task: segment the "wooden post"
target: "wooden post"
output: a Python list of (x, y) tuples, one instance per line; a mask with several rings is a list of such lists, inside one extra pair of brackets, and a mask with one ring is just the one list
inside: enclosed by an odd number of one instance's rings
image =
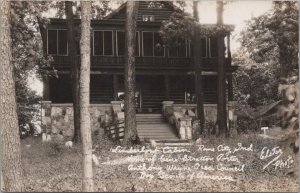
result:
[(168, 100), (170, 99), (170, 86), (169, 75), (165, 75), (165, 99)]
[(118, 76), (119, 75), (115, 74), (113, 76), (113, 84), (114, 96), (114, 100), (118, 100), (118, 79), (119, 81)]

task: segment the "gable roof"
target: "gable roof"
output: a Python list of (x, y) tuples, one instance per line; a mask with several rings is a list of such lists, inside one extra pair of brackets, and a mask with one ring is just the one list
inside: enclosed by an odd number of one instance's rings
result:
[[(143, 14), (144, 15), (153, 15), (155, 19), (155, 22), (161, 22), (164, 20), (168, 20), (171, 14), (175, 11), (181, 11), (180, 9), (174, 6), (172, 2), (164, 1), (154, 1), (156, 2), (150, 1), (140, 1), (139, 3), (138, 12), (138, 16), (137, 21), (142, 21)], [(120, 7), (113, 11), (104, 18), (104, 20), (108, 20), (125, 21), (126, 19), (126, 9), (127, 1), (120, 6)]]

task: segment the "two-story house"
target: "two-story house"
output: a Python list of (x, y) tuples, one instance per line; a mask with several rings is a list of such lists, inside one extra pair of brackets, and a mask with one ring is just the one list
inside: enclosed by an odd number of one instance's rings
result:
[[(162, 21), (168, 20), (170, 16), (176, 9), (171, 2), (162, 2), (160, 6), (152, 6), (147, 2), (139, 2), (136, 37), (136, 80), (137, 102), (137, 112), (144, 113), (160, 113), (162, 108), (162, 101), (174, 101), (174, 104), (180, 104), (195, 103), (195, 68), (192, 49), (192, 42), (183, 39), (181, 44), (171, 47), (166, 47), (158, 31), (162, 25)], [(126, 50), (125, 43), (125, 37), (126, 3), (102, 20), (92, 20), (91, 25), (91, 33), (92, 37), (91, 48), (91, 69), (90, 98), (91, 106), (107, 106), (111, 104), (111, 101), (117, 101), (122, 99), (124, 92), (124, 76), (125, 54)], [(44, 101), (51, 101), (51, 104), (68, 104), (72, 103), (70, 72), (70, 66), (68, 63), (68, 48), (66, 19), (51, 19), (51, 22), (45, 30), (43, 34), (44, 52), (50, 55), (54, 58), (54, 66), (57, 70), (59, 77), (50, 77), (48, 81), (44, 81), (45, 87), (49, 89), (44, 96)], [(202, 43), (203, 81), (204, 102), (208, 105), (211, 104), (215, 105), (217, 100), (217, 37), (203, 37)], [(232, 94), (231, 76), (236, 67), (231, 65), (230, 52), (230, 37), (228, 36), (223, 40), (226, 46), (225, 55), (225, 63), (228, 80), (227, 89), (229, 97), (228, 100), (232, 100)], [(80, 25), (80, 20), (76, 19), (75, 25)], [(80, 56), (78, 51), (78, 62)], [(102, 109), (100, 113), (103, 114)]]

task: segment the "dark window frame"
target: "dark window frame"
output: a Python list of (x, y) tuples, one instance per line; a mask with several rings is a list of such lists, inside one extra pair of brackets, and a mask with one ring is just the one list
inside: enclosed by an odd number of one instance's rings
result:
[[(114, 31), (112, 30), (93, 30), (93, 56), (114, 56), (115, 54), (114, 47), (115, 49), (114, 44)], [(112, 54), (110, 55), (104, 55), (105, 52), (104, 47), (105, 49), (105, 44), (103, 40), (102, 45), (102, 53), (101, 55), (95, 54), (95, 32), (100, 32), (98, 31), (103, 32), (102, 34), (102, 38), (104, 41), (104, 32), (107, 31), (111, 32), (112, 38)]]
[[(116, 40), (116, 56), (125, 56), (125, 54), (123, 55), (119, 55), (118, 50), (119, 52), (118, 47), (118, 32), (124, 32), (125, 35), (125, 31), (123, 30), (116, 30), (116, 38), (115, 36)], [(136, 31), (138, 39), (138, 56), (135, 52), (136, 56), (134, 57), (139, 57), (141, 56), (140, 52), (141, 54), (140, 45), (140, 32), (138, 31)], [(126, 41), (125, 38), (124, 41)]]
[[(164, 54), (161, 56), (155, 56), (155, 52), (154, 37), (154, 33), (160, 33), (156, 31), (142, 31), (142, 57), (156, 57), (161, 58), (166, 57), (166, 50), (164, 46), (163, 47)], [(153, 55), (151, 56), (145, 56), (144, 53), (144, 33), (152, 33), (152, 37), (153, 39), (152, 43), (153, 47)]]
[[(209, 53), (208, 54), (208, 58), (217, 58), (217, 53), (216, 54), (216, 56), (212, 56), (212, 51), (211, 47), (212, 43), (211, 45), (211, 40), (212, 38), (216, 38), (216, 42), (217, 40), (218, 42), (217, 37), (209, 37), (208, 40), (208, 49)], [(219, 49), (218, 48), (218, 43), (216, 43), (216, 49)], [(216, 52), (219, 52), (217, 50), (216, 50)]]
[[(68, 42), (67, 40), (67, 54), (60, 54), (58, 53), (59, 49), (59, 43), (58, 38), (59, 40), (58, 33), (59, 35), (58, 31), (66, 31), (67, 33), (67, 29), (47, 29), (47, 53), (48, 55), (63, 56), (68, 56), (69, 54), (69, 52), (68, 45), (69, 47)], [(49, 30), (56, 31), (56, 54), (49, 54), (49, 35), (48, 37)]]
[(168, 50), (168, 57), (171, 58), (186, 58), (191, 57), (191, 53), (189, 49), (190, 47), (190, 42), (187, 40), (185, 40), (185, 52), (186, 52), (185, 56), (178, 56), (178, 46), (177, 49), (177, 56), (171, 56), (170, 53), (170, 48), (166, 49)]

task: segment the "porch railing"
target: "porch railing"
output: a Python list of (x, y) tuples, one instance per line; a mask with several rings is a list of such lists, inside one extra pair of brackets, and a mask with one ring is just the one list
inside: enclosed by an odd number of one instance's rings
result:
[[(136, 57), (136, 69), (145, 69), (149, 68), (153, 69), (194, 69), (194, 63), (193, 58), (183, 58), (161, 57)], [(91, 64), (92, 68), (98, 69), (105, 68), (123, 68), (126, 62), (124, 56), (91, 56)], [(62, 68), (69, 68), (68, 60), (68, 56), (57, 56), (53, 55), (55, 67)], [(215, 69), (217, 66), (217, 58), (203, 58), (202, 60), (204, 69)], [(229, 67), (230, 65), (230, 61), (227, 57), (225, 60), (225, 65)], [(77, 61), (80, 62), (80, 56), (77, 56)]]
[(104, 127), (105, 133), (107, 134), (109, 138), (115, 141), (122, 141), (124, 137), (124, 121), (118, 121), (118, 122), (111, 124), (108, 125)]

